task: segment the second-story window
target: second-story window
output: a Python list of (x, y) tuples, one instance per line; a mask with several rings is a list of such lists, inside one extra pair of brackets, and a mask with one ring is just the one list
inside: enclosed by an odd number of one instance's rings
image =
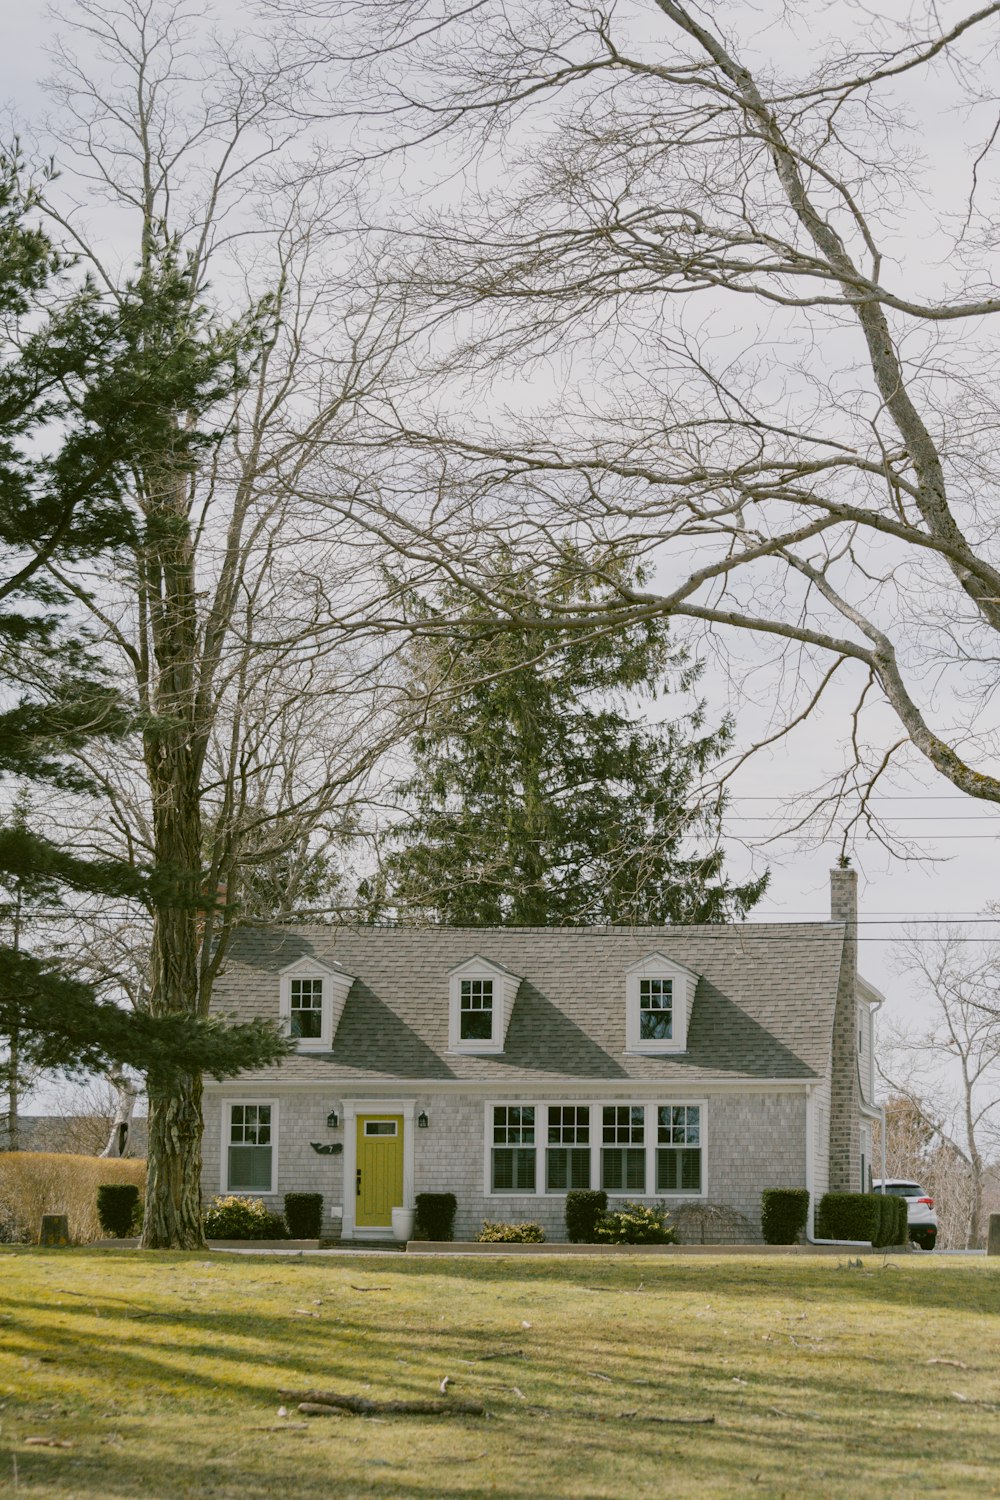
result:
[(459, 1035), (461, 1041), (490, 1040), (493, 1035), (493, 981), (489, 979), (462, 979), (460, 988)]
[(670, 978), (651, 977), (641, 979), (639, 986), (639, 999), (640, 1041), (669, 1041), (673, 1034), (673, 984)]
[(322, 1033), (323, 985), (322, 978), (292, 978), (290, 989), (290, 1032), (293, 1037), (305, 1039), (319, 1039)]

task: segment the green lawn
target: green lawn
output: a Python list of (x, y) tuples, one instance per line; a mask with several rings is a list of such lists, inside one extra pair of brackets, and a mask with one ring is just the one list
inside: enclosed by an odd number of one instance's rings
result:
[[(736, 1495), (853, 1499), (996, 1495), (1000, 1466), (1000, 1263), (912, 1257), (884, 1265), (877, 1255), (853, 1270), (833, 1259), (434, 1260), (399, 1257), (297, 1260), (82, 1250), (44, 1251), (0, 1249), (0, 1495), (24, 1497), (263, 1497), (519, 1497), (706, 1499)], [(279, 1387), (318, 1387), (377, 1398), (436, 1396), (446, 1374), (455, 1398), (483, 1400), (490, 1418), (277, 1417)], [(665, 1425), (650, 1417), (714, 1416), (714, 1425)], [(39, 1446), (31, 1437), (72, 1446)]]

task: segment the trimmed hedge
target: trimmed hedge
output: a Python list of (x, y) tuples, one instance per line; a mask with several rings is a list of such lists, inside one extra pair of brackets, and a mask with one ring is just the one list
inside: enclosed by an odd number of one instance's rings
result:
[(873, 1195), (879, 1200), (881, 1216), (879, 1245), (888, 1247), (908, 1244), (909, 1234), (907, 1204), (905, 1198), (890, 1194), (878, 1194)]
[(97, 1190), (97, 1211), (101, 1226), (107, 1235), (117, 1238), (127, 1238), (130, 1234), (139, 1203), (139, 1187), (132, 1183), (111, 1183), (100, 1185)]
[(448, 1241), (453, 1239), (454, 1221), (457, 1208), (457, 1200), (453, 1193), (422, 1193), (416, 1195), (415, 1201), (416, 1213), (415, 1233), (432, 1241)]
[(476, 1243), (543, 1243), (546, 1235), (539, 1224), (532, 1222), (507, 1223), (485, 1220), (476, 1239)]
[(891, 1194), (828, 1193), (821, 1199), (817, 1221), (817, 1237), (829, 1239), (868, 1240), (877, 1248), (906, 1244), (909, 1240), (906, 1200)]
[(816, 1233), (818, 1238), (869, 1241), (874, 1245), (879, 1242), (881, 1222), (881, 1206), (875, 1195), (858, 1193), (828, 1192), (821, 1198), (818, 1212)]
[(206, 1239), (227, 1240), (259, 1240), (288, 1238), (285, 1223), (281, 1215), (271, 1213), (260, 1199), (231, 1195), (215, 1197), (202, 1217)]
[(318, 1239), (321, 1233), (323, 1198), (320, 1193), (285, 1193), (284, 1198), (284, 1216), (289, 1236), (294, 1239)]
[(761, 1197), (761, 1226), (764, 1242), (770, 1245), (791, 1245), (797, 1243), (801, 1232), (807, 1224), (810, 1192), (804, 1188), (773, 1188), (764, 1190)]
[(596, 1239), (598, 1243), (624, 1244), (670, 1244), (675, 1242), (675, 1232), (666, 1222), (668, 1216), (662, 1204), (644, 1205), (628, 1201), (619, 1209), (602, 1216), (596, 1227)]
[(596, 1226), (607, 1211), (607, 1193), (602, 1190), (572, 1190), (567, 1193), (565, 1207), (565, 1222), (568, 1238), (572, 1243), (596, 1243)]

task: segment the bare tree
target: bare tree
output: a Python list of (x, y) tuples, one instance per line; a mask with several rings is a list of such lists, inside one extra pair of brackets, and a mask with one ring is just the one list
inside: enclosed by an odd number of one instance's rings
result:
[(916, 984), (915, 1001), (931, 1004), (929, 1022), (920, 1028), (911, 1022), (888, 1033), (880, 1050), (879, 1071), (895, 1102), (897, 1130), (887, 1132), (887, 1140), (905, 1151), (907, 1139), (913, 1155), (930, 1168), (936, 1197), (950, 1203), (961, 1219), (961, 1242), (969, 1248), (979, 1247), (984, 1237), (983, 1200), (988, 1177), (1000, 1159), (1000, 953), (995, 946), (975, 944), (968, 931), (958, 929), (901, 945), (898, 971)]
[[(321, 453), (326, 484), (346, 482), (335, 455), (350, 416), (397, 341), (394, 317), (358, 299), (342, 252), (342, 206), (295, 178), (285, 67), (244, 57), (236, 40), (222, 44), (194, 10), (153, 0), (78, 0), (57, 51), (55, 132), (65, 173), (59, 219), (109, 296), (138, 302), (135, 360), (177, 361), (177, 400), (155, 416), (154, 440), (137, 456), (127, 502), (131, 523), (114, 572), (69, 566), (57, 574), (101, 633), (109, 665), (134, 690), (141, 730), (130, 750), (87, 753), (86, 769), (104, 797), (90, 837), (153, 870), (147, 982), (124, 969), (116, 978), (152, 1016), (206, 1016), (237, 904), (242, 868), (274, 858), (345, 816), (361, 780), (394, 735), (378, 634), (363, 630), (365, 596), (383, 582), (370, 553), (353, 552), (350, 526), (299, 497), (298, 474)], [(143, 1245), (193, 1247), (202, 1244), (200, 1205), (201, 1076), (161, 1075), (149, 1072), (149, 1173)], [(129, 925), (129, 915), (104, 917), (101, 965)], [(121, 228), (116, 239), (87, 217), (96, 200)]]
[[(429, 556), (493, 608), (498, 628), (550, 618), (529, 591), (497, 597), (486, 566), (499, 541), (531, 562), (574, 543), (583, 558), (608, 550), (655, 558), (656, 586), (627, 589), (599, 569), (563, 615), (566, 630), (598, 633), (661, 614), (705, 635), (737, 679), (771, 661), (776, 739), (821, 705), (844, 678), (854, 698), (845, 729), (846, 764), (830, 790), (855, 799), (839, 811), (845, 849), (858, 822), (873, 819), (869, 791), (898, 761), (927, 766), (968, 797), (1000, 802), (994, 693), (1000, 610), (997, 492), (995, 201), (998, 142), (992, 74), (1000, 35), (1000, 6), (835, 7), (686, 5), (677, 1), (441, 4), (315, 2), (284, 7), (313, 68), (313, 109), (354, 125), (350, 149), (360, 162), (403, 151), (420, 167), (420, 200), (396, 193), (391, 212), (411, 235), (396, 272), (427, 337), (426, 395), (380, 411), (397, 444), (395, 494), (408, 482), (422, 502), (385, 513), (384, 526), (399, 548)], [(963, 112), (967, 123), (943, 172), (924, 162), (939, 122)], [(432, 161), (443, 163), (436, 195), (426, 184)]]

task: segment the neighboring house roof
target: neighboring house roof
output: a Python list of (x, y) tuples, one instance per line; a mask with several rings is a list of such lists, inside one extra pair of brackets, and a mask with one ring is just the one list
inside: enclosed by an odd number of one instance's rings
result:
[[(842, 923), (622, 928), (521, 928), (489, 929), (296, 926), (280, 929), (243, 928), (235, 932), (213, 997), (213, 1012), (277, 1018), (280, 970), (303, 956), (336, 963), (355, 976), (331, 1052), (293, 1055), (280, 1067), (252, 1074), (253, 1084), (315, 1081), (346, 1084), (400, 1080), (466, 1080), (507, 1086), (596, 1081), (660, 1081), (691, 1086), (710, 1079), (800, 1079), (827, 1074), (845, 928)], [(626, 969), (658, 951), (699, 975), (684, 1055), (642, 1056), (625, 1054)], [(503, 1052), (492, 1056), (449, 1055), (449, 971), (475, 954), (522, 976)]]
[[(111, 1126), (110, 1119), (86, 1115), (21, 1115), (18, 1121), (22, 1150), (94, 1155), (102, 1151), (107, 1142)], [(134, 1116), (130, 1127), (127, 1156), (140, 1158), (146, 1156), (148, 1139), (148, 1120), (143, 1116)]]

